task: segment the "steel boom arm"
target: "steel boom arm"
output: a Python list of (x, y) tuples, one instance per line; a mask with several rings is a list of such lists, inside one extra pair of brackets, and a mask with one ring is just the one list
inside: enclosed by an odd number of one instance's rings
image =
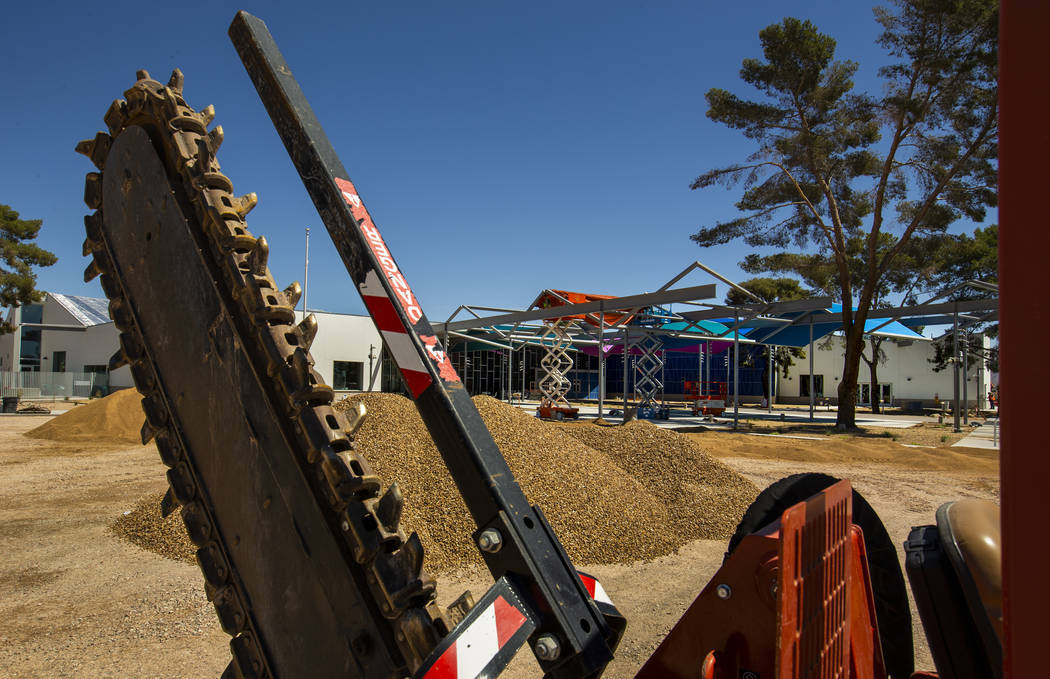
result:
[[(542, 668), (552, 677), (596, 677), (611, 659), (617, 636), (597, 609), (539, 508), (530, 506), (412, 292), (263, 21), (243, 11), (236, 16), (228, 32), (351, 277), (404, 378), (419, 411), (478, 528), (475, 538), (492, 529), (499, 531), (499, 550), (479, 550), (495, 580), (509, 581), (536, 619), (537, 628), (530, 639)], [(536, 641), (554, 637), (560, 648), (552, 660), (549, 647), (536, 650)]]

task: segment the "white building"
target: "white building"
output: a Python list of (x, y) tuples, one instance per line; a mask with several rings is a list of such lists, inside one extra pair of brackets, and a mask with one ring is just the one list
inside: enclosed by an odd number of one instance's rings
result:
[[(905, 342), (896, 342), (888, 340), (881, 343), (886, 361), (877, 365), (878, 387), (876, 391), (882, 404), (905, 407), (911, 402), (921, 402), (924, 407), (932, 407), (935, 401), (952, 401), (954, 392), (954, 372), (951, 365), (938, 372), (933, 371), (935, 350), (934, 342), (921, 340)], [(817, 402), (827, 396), (833, 404), (836, 400), (843, 366), (844, 338), (833, 335), (827, 343), (823, 340), (814, 344), (812, 383), (810, 377), (809, 358), (797, 359), (788, 378), (778, 375), (777, 396), (782, 403), (804, 403), (809, 401), (809, 384), (814, 384)], [(988, 393), (992, 384), (991, 373), (983, 360), (974, 360), (966, 372), (965, 390), (969, 407), (988, 408)], [(858, 404), (870, 404), (872, 395), (870, 373), (867, 363), (862, 361), (858, 381)], [(960, 399), (963, 398), (964, 382), (960, 371)], [(984, 337), (984, 347), (989, 348), (989, 339)], [(870, 342), (867, 346), (867, 356), (871, 353)]]
[[(108, 301), (103, 299), (48, 293), (42, 302), (8, 310), (7, 318), (16, 328), (14, 332), (0, 335), (0, 373), (5, 396), (20, 392), (24, 398), (95, 395), (133, 386), (129, 367), (108, 371), (109, 358), (119, 349), (118, 331), (108, 315)], [(317, 372), (339, 393), (380, 390), (384, 387), (383, 374), (382, 340), (369, 316), (313, 312), (318, 319), (319, 329), (311, 351)], [(388, 390), (397, 390), (397, 384), (391, 384), (388, 373)]]

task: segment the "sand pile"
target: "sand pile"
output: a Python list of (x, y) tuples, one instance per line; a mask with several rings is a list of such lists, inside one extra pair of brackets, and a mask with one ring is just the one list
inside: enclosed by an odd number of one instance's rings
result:
[[(687, 542), (700, 538), (727, 539), (758, 490), (750, 482), (712, 458), (686, 437), (660, 429), (645, 421), (622, 426), (604, 426), (588, 423), (554, 425), (494, 399), (482, 395), (473, 400), (527, 497), (542, 508), (572, 559), (578, 563), (628, 563), (669, 554)], [(475, 527), (412, 401), (398, 395), (373, 393), (354, 396), (335, 405), (342, 410), (362, 400), (370, 413), (357, 436), (356, 445), (386, 484), (396, 478), (406, 499), (402, 522), (407, 531), (417, 530), (427, 551), (426, 568), (435, 573), (482, 563), (469, 538)], [(162, 555), (191, 561), (193, 551), (176, 513), (161, 520), (159, 506), (162, 494), (146, 497), (114, 526), (115, 533)]]
[(90, 401), (74, 408), (25, 433), (28, 437), (64, 442), (110, 444), (115, 443), (141, 444), (140, 431), (144, 420), (140, 395), (136, 389), (122, 389), (104, 398)]

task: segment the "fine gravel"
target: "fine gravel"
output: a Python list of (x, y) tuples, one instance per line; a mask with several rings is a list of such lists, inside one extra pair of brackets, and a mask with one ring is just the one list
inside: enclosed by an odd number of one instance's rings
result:
[[(523, 411), (485, 395), (472, 399), (529, 501), (540, 506), (572, 559), (578, 563), (607, 564), (646, 561), (671, 553), (693, 539), (726, 539), (758, 491), (752, 483), (704, 453), (693, 441), (643, 421), (623, 427), (590, 424), (558, 425), (540, 420)], [(427, 569), (440, 572), (481, 563), (468, 536), (476, 529), (413, 403), (402, 396), (376, 393), (354, 396), (336, 405), (344, 408), (362, 400), (370, 413), (354, 444), (385, 481), (396, 479), (406, 497), (403, 522), (408, 530), (417, 530), (427, 550)]]
[[(529, 502), (540, 506), (573, 561), (584, 564), (627, 564), (675, 553), (682, 545), (697, 539), (727, 539), (758, 491), (748, 480), (706, 454), (693, 439), (636, 421), (625, 426), (587, 423), (559, 424), (542, 421), (519, 409), (484, 395), (473, 400)], [(402, 523), (406, 530), (418, 532), (426, 550), (426, 569), (439, 574), (483, 565), (470, 538), (476, 527), (412, 401), (400, 395), (372, 393), (356, 395), (334, 405), (343, 410), (363, 401), (369, 414), (355, 438), (355, 445), (386, 484), (396, 480), (405, 498)], [(177, 512), (163, 520), (160, 515), (161, 492), (144, 497), (110, 527), (117, 535), (165, 557), (193, 562), (193, 551)]]

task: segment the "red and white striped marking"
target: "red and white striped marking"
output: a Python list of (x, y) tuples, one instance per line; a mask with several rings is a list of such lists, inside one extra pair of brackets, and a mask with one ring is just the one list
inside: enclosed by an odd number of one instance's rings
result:
[[(361, 232), (377, 260), (384, 275), (396, 297), (396, 301), (389, 296), (375, 269), (369, 270), (360, 291), (368, 309), (400, 369), (410, 391), (416, 398), (431, 384), (432, 379), (410, 338), (411, 328), (404, 325), (396, 310), (395, 303), (401, 306), (413, 326), (423, 318), (423, 312), (409, 285), (399, 269), (351, 181), (336, 177), (334, 181), (358, 223)], [(428, 357), (433, 361), (442, 380), (453, 382), (460, 381), (446, 353), (439, 349), (436, 336), (420, 336)]]
[(579, 576), (591, 598), (597, 602), (614, 605), (605, 590), (597, 579), (586, 574), (578, 573)]
[(367, 271), (365, 281), (360, 287), (361, 295), (377, 328), (383, 337), (384, 342), (400, 369), (409, 389), (415, 397), (428, 387), (432, 380), (399, 317), (392, 302), (387, 295), (375, 270)]
[(500, 595), (480, 615), (469, 627), (463, 630), (453, 643), (424, 675), (424, 679), (475, 679), (493, 660), (501, 649), (526, 622), (525, 615)]

